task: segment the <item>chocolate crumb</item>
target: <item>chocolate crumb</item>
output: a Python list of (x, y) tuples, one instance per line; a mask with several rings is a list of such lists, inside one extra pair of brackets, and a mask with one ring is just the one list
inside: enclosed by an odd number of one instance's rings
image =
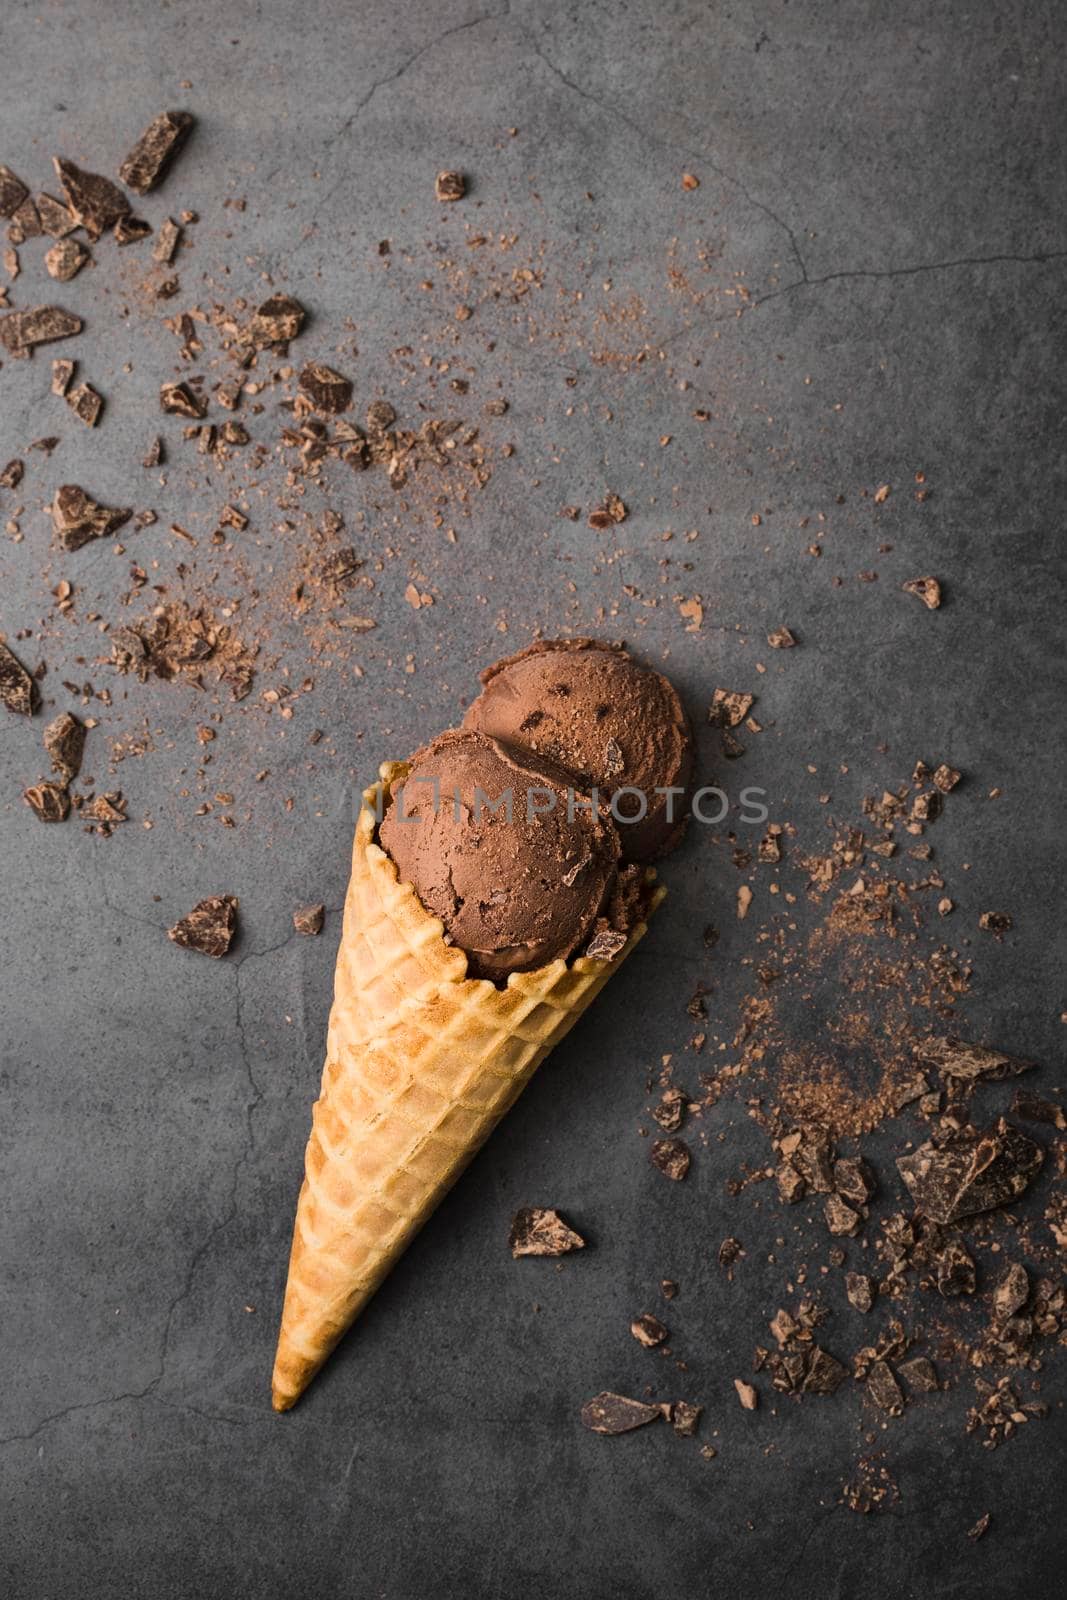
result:
[(670, 1335), (666, 1326), (652, 1314), (646, 1313), (631, 1321), (630, 1330), (634, 1338), (647, 1349), (662, 1345)]
[(169, 382), (162, 385), (160, 391), (160, 402), (162, 410), (166, 413), (184, 416), (193, 419), (202, 419), (207, 413), (207, 402), (203, 397), (197, 394), (185, 382)]
[(775, 629), (767, 635), (767, 642), (772, 648), (779, 649), (793, 648), (797, 643), (796, 636), (786, 627), (782, 626)]
[(99, 419), (104, 405), (103, 397), (88, 383), (82, 382), (66, 394), (67, 403), (78, 418), (89, 427), (94, 427)]
[(986, 1511), (978, 1520), (967, 1532), (967, 1538), (973, 1542), (976, 1542), (981, 1539), (989, 1527), (991, 1522), (991, 1512)]
[(222, 958), (229, 949), (236, 930), (238, 900), (230, 895), (210, 896), (199, 902), (188, 914), (167, 930), (168, 939), (182, 947), (215, 958)]
[(65, 787), (49, 782), (43, 782), (25, 789), (23, 798), (42, 822), (50, 823), (64, 821), (70, 812), (70, 797)]
[(691, 1163), (690, 1151), (683, 1141), (674, 1139), (652, 1141), (650, 1160), (666, 1177), (674, 1181), (679, 1181), (685, 1178)]
[(850, 1303), (854, 1308), (862, 1313), (866, 1313), (870, 1311), (874, 1301), (874, 1289), (871, 1277), (855, 1272), (848, 1272), (846, 1276), (846, 1294)]
[(568, 1225), (554, 1208), (520, 1208), (513, 1218), (509, 1235), (509, 1244), (514, 1258), (529, 1257), (556, 1257), (585, 1247), (585, 1240)]
[(46, 253), (44, 259), (46, 269), (51, 277), (62, 282), (67, 282), (74, 278), (89, 258), (88, 250), (77, 239), (65, 238), (51, 247)]
[(936, 578), (928, 576), (906, 581), (902, 586), (904, 592), (918, 597), (929, 610), (940, 608), (942, 597), (941, 586)]
[(183, 229), (169, 217), (161, 225), (152, 250), (153, 259), (158, 263), (168, 266), (172, 261), (181, 240)]
[(733, 1381), (742, 1408), (749, 1411), (754, 1411), (758, 1408), (759, 1393), (755, 1386), (742, 1379), (736, 1378)]
[(70, 713), (63, 712), (44, 729), (43, 742), (51, 761), (52, 768), (64, 786), (69, 786), (77, 776), (81, 767), (86, 734), (85, 726)]
[(669, 1419), (674, 1431), (682, 1437), (690, 1437), (696, 1434), (703, 1407), (680, 1400), (671, 1403)]
[(314, 905), (308, 905), (297, 909), (293, 914), (293, 924), (296, 931), (302, 935), (313, 936), (320, 933), (324, 925), (325, 907), (322, 903)]
[(461, 173), (453, 171), (442, 171), (437, 174), (435, 182), (435, 194), (438, 201), (443, 202), (455, 202), (461, 200), (466, 196), (467, 190), (466, 180)]

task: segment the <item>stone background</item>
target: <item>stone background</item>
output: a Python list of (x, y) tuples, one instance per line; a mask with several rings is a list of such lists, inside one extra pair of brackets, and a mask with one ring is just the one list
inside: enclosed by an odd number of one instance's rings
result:
[[(1065, 1463), (1058, 1413), (992, 1455), (962, 1433), (966, 1386), (880, 1430), (854, 1396), (745, 1414), (732, 1392), (780, 1299), (784, 1269), (763, 1264), (783, 1220), (770, 1200), (726, 1196), (724, 1180), (769, 1151), (738, 1103), (714, 1108), (686, 1185), (667, 1185), (647, 1163), (646, 1077), (693, 1032), (684, 1004), (700, 979), (714, 983), (713, 1018), (734, 1016), (752, 929), (732, 916), (737, 875), (721, 842), (699, 829), (663, 871), (672, 896), (626, 977), (560, 1048), (409, 1253), (303, 1404), (285, 1419), (269, 1412), (268, 1380), (308, 1111), (318, 1083), (356, 785), (457, 717), (481, 666), (542, 630), (623, 636), (678, 680), (701, 730), (703, 773), (722, 777), (703, 711), (715, 686), (758, 688), (764, 729), (736, 769), (809, 839), (827, 838), (826, 790), (839, 817), (931, 755), (968, 774), (935, 835), (959, 908), (951, 931), (977, 965), (969, 1032), (1055, 1068), (1064, 941), (1052, 894), (1060, 853), (1062, 656), (1063, 18), (1054, 5), (629, 0), (625, 3), (131, 3), (7, 0), (0, 17), (0, 159), (43, 188), (56, 152), (108, 173), (157, 109), (186, 105), (199, 119), (194, 140), (143, 216), (195, 209), (179, 298), (155, 307), (136, 292), (148, 254), (101, 243), (97, 267), (57, 290), (28, 242), (10, 303), (55, 299), (86, 317), (74, 354), (109, 406), (92, 434), (48, 394), (48, 351), (0, 370), (0, 460), (55, 430), (56, 453), (28, 456), (19, 542), (0, 540), (0, 629), (31, 664), (46, 659), (45, 711), (77, 707), (63, 680), (110, 686), (85, 766), (106, 788), (108, 740), (149, 732), (152, 750), (114, 769), (132, 818), (110, 841), (38, 824), (19, 795), (40, 773), (43, 717), (1, 720), (4, 923), (0, 1045), (0, 1330), (7, 1376), (0, 1416), (1, 1572), (12, 1597), (554, 1597), (1008, 1595), (1055, 1582), (1065, 1551), (1046, 1488)], [(458, 543), (384, 483), (337, 473), (306, 505), (340, 509), (376, 583), (359, 603), (378, 623), (353, 652), (317, 661), (314, 691), (286, 723), (263, 706), (269, 647), (251, 699), (225, 716), (206, 780), (193, 730), (213, 707), (191, 687), (117, 677), (90, 614), (113, 618), (133, 559), (174, 590), (185, 566), (207, 573), (218, 493), (154, 398), (177, 364), (165, 313), (263, 292), (264, 275), (302, 298), (313, 318), (298, 352), (334, 359), (368, 398), (438, 415), (457, 400), (420, 360), (450, 358), (472, 379), (466, 414), (505, 396), (508, 416), (483, 423), (494, 474), (481, 495), (445, 511)], [(657, 1428), (606, 1441), (577, 1425), (579, 1404), (602, 1387), (637, 1393), (649, 1381), (707, 1406), (696, 1444)], [(156, 506), (157, 526), (64, 558), (50, 548), (45, 503), (68, 480), (114, 503)], [(558, 1204), (596, 1247), (562, 1263), (510, 1260), (508, 1219), (526, 1203)], [(241, 942), (220, 964), (175, 950), (162, 931), (204, 894), (240, 896)], [(861, 1518), (838, 1506), (840, 1487), (873, 1431), (902, 1489), (891, 1514)], [(263, 499), (240, 551), (248, 588), (284, 581), (302, 524), (279, 534)], [(684, 1377), (640, 1350), (626, 1329), (668, 1275), (683, 1285), (668, 1317)], [(583, 515), (609, 489), (632, 508), (622, 529), (595, 534)], [(292, 936), (292, 907), (321, 898), (330, 910), (321, 939)], [(930, 614), (899, 585), (927, 571), (942, 577), (947, 603)], [(467, 202), (437, 206), (432, 181), (442, 166), (472, 175)], [(172, 447), (164, 486), (137, 464), (157, 427)], [(216, 788), (236, 793), (233, 831), (193, 812)], [(490, 237), (494, 267), (469, 286), (465, 233)], [(981, 910), (1010, 910), (1016, 928), (1001, 945), (975, 932)], [(714, 1266), (727, 1233), (750, 1251), (732, 1286)], [(62, 577), (76, 585), (73, 615), (58, 617), (49, 592)], [(765, 633), (784, 622), (801, 647), (768, 652)], [(677, 601), (697, 595), (704, 623), (688, 632)], [(995, 1524), (978, 1546), (964, 1532), (989, 1508)], [(417, 612), (403, 598), (409, 579), (435, 599)], [(898, 1154), (911, 1125), (891, 1124), (883, 1150)], [(277, 624), (299, 660), (303, 623)], [(723, 930), (712, 958), (699, 937), (710, 919)], [(514, 266), (538, 275), (516, 300)]]

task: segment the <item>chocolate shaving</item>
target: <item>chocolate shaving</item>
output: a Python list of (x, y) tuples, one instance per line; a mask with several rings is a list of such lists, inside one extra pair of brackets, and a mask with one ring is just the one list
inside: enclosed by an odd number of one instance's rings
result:
[(674, 1181), (679, 1181), (685, 1178), (691, 1163), (691, 1154), (684, 1141), (673, 1139), (653, 1141), (650, 1153), (650, 1160), (666, 1177)]
[(9, 711), (22, 715), (31, 715), (34, 708), (36, 692), (34, 682), (30, 675), (6, 645), (0, 642), (0, 699)]
[(663, 1415), (663, 1408), (624, 1397), (613, 1392), (605, 1391), (586, 1402), (581, 1411), (581, 1423), (589, 1430), (602, 1435), (610, 1436), (619, 1435), (653, 1422)]
[(25, 789), (23, 798), (42, 822), (50, 823), (64, 821), (70, 812), (70, 799), (66, 787), (49, 782), (43, 782)]
[(1001, 1118), (996, 1128), (983, 1132), (969, 1128), (951, 1136), (940, 1146), (930, 1140), (909, 1156), (898, 1159), (897, 1166), (918, 1210), (932, 1221), (944, 1225), (995, 1208), (1021, 1196), (1043, 1164), (1044, 1150)]
[(513, 1218), (509, 1235), (509, 1243), (513, 1257), (556, 1257), (585, 1247), (585, 1240), (568, 1225), (556, 1210), (545, 1208), (521, 1208)]
[(76, 551), (92, 540), (110, 535), (127, 522), (133, 513), (127, 508), (111, 508), (94, 501), (80, 486), (69, 484), (60, 487), (55, 493), (52, 504), (52, 518), (54, 530), (59, 543), (66, 551)]
[(58, 307), (50, 306), (39, 306), (34, 308), (12, 312), (0, 319), (0, 340), (12, 354), (31, 350), (36, 345), (66, 338), (81, 333), (83, 324), (80, 318)]
[(52, 162), (62, 186), (75, 223), (84, 226), (91, 239), (95, 240), (131, 210), (129, 202), (120, 189), (106, 177), (84, 171), (68, 160), (57, 157)]
[(119, 168), (119, 178), (129, 188), (142, 195), (146, 194), (157, 186), (167, 169), (186, 141), (194, 124), (194, 118), (186, 111), (165, 111), (152, 120)]
[(230, 895), (208, 897), (197, 904), (188, 915), (181, 919), (167, 931), (168, 938), (181, 947), (216, 958), (222, 958), (229, 950), (236, 928), (238, 900)]
[(320, 933), (324, 925), (325, 909), (324, 904), (308, 905), (297, 909), (293, 914), (293, 924), (296, 932), (308, 936), (313, 936)]
[(86, 732), (84, 725), (70, 713), (64, 712), (55, 718), (44, 730), (43, 741), (54, 771), (63, 785), (69, 786), (77, 776), (81, 768)]

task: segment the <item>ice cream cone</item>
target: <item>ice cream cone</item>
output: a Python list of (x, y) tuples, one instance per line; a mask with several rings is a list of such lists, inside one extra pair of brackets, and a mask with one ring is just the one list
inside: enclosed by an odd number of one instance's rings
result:
[[(442, 923), (425, 910), (411, 885), (398, 882), (397, 869), (374, 839), (385, 793), (408, 769), (398, 762), (381, 767), (381, 781), (365, 792), (356, 828), (320, 1097), (316, 1103), (298, 1204), (272, 1387), (274, 1408), (282, 1412), (293, 1405), (434, 1209), (550, 1051), (576, 1021), (646, 931), (644, 921), (634, 926), (623, 949), (611, 961), (582, 956), (511, 976), (505, 986), (466, 977), (466, 954), (445, 941)], [(650, 911), (665, 894), (649, 873)]]

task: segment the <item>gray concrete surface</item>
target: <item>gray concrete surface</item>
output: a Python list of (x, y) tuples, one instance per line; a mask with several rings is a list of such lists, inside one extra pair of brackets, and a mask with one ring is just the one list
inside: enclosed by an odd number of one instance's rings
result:
[[(732, 1232), (762, 1260), (779, 1224), (722, 1180), (767, 1151), (740, 1107), (722, 1102), (688, 1184), (664, 1185), (638, 1137), (648, 1073), (692, 1032), (684, 1002), (710, 976), (723, 1017), (737, 1004), (748, 931), (730, 915), (736, 881), (727, 854), (696, 835), (664, 871), (672, 897), (617, 997), (584, 1020), (444, 1205), (299, 1410), (273, 1417), (267, 1387), (299, 1166), (321, 1059), (350, 832), (345, 789), (454, 718), (483, 664), (542, 629), (623, 635), (676, 676), (698, 720), (716, 684), (759, 686), (765, 731), (738, 765), (810, 839), (821, 829), (823, 788), (843, 817), (923, 754), (947, 755), (969, 778), (935, 836), (970, 932), (983, 908), (1014, 912), (1005, 943), (976, 943), (971, 1029), (1054, 1067), (1061, 1038), (1062, 937), (1053, 894), (1061, 784), (1064, 208), (1062, 13), (1052, 4), (609, 3), (157, 4), (8, 0), (0, 17), (0, 161), (47, 188), (53, 152), (113, 172), (135, 132), (165, 104), (193, 109), (199, 128), (172, 179), (137, 208), (155, 225), (176, 208), (199, 211), (177, 301), (144, 309), (132, 252), (101, 245), (96, 269), (55, 292), (29, 242), (11, 304), (56, 298), (87, 319), (73, 353), (109, 403), (92, 435), (47, 394), (49, 350), (0, 370), (0, 459), (55, 431), (54, 456), (27, 455), (21, 544), (0, 539), (0, 628), (32, 664), (44, 657), (48, 706), (74, 706), (63, 679), (109, 684), (86, 768), (105, 786), (108, 740), (148, 728), (154, 749), (115, 770), (134, 819), (108, 841), (38, 824), (19, 797), (39, 772), (42, 722), (0, 721), (3, 895), (0, 1323), (5, 1381), (0, 1423), (4, 1591), (20, 1600), (49, 1596), (641, 1597), (681, 1595), (1001, 1596), (1052, 1581), (1065, 1552), (1045, 1491), (1064, 1461), (1058, 1417), (992, 1455), (962, 1434), (963, 1392), (882, 1436), (903, 1493), (892, 1514), (860, 1518), (834, 1506), (865, 1426), (853, 1397), (752, 1423), (731, 1393), (780, 1294), (780, 1277), (754, 1268), (726, 1292), (713, 1251)], [(306, 346), (352, 373), (361, 399), (399, 392), (398, 345), (416, 351), (406, 402), (443, 408), (420, 353), (467, 364), (471, 415), (502, 393), (511, 409), (486, 435), (515, 445), (448, 545), (424, 514), (399, 521), (384, 484), (340, 476), (324, 498), (355, 518), (361, 554), (382, 554), (361, 678), (320, 659), (314, 696), (289, 724), (253, 709), (225, 717), (207, 786), (194, 781), (203, 703), (190, 688), (109, 674), (90, 612), (115, 617), (132, 558), (172, 584), (180, 562), (206, 569), (214, 508), (172, 422), (168, 485), (149, 488), (139, 463), (176, 350), (162, 313), (259, 291), (267, 272), (311, 309)], [(610, 1442), (582, 1432), (577, 1407), (602, 1386), (637, 1391), (651, 1371), (626, 1328), (664, 1275), (683, 1283), (670, 1321), (717, 1460), (657, 1429)], [(58, 559), (41, 508), (62, 480), (160, 513), (117, 559), (109, 546)], [(513, 1263), (504, 1247), (510, 1214), (520, 1203), (558, 1204), (596, 1243), (579, 1260)], [(174, 950), (162, 930), (204, 893), (241, 896), (240, 946), (219, 964)], [(518, 238), (455, 349), (445, 343), (471, 228)], [(248, 585), (268, 585), (291, 556), (265, 505), (247, 546)], [(562, 504), (590, 506), (609, 488), (633, 508), (615, 538), (559, 518)], [(206, 787), (237, 793), (233, 832), (193, 815)], [(331, 910), (320, 940), (291, 937), (293, 906), (322, 898)], [(463, 207), (437, 206), (432, 177), (446, 165), (472, 174)], [(946, 606), (929, 614), (898, 585), (928, 571), (945, 581)], [(49, 592), (62, 576), (76, 585), (75, 615), (57, 619)], [(544, 274), (531, 297), (511, 299), (513, 264)], [(700, 594), (704, 626), (687, 633), (674, 599)], [(776, 657), (764, 635), (784, 622), (802, 647)], [(402, 596), (412, 576), (436, 598), (416, 614)], [(725, 930), (711, 966), (698, 932), (711, 919)], [(995, 1527), (973, 1547), (963, 1533), (990, 1506)], [(166, 531), (175, 521), (202, 538), (195, 552)], [(917, 508), (911, 479), (922, 469), (932, 498)], [(862, 490), (895, 487), (878, 512)]]

